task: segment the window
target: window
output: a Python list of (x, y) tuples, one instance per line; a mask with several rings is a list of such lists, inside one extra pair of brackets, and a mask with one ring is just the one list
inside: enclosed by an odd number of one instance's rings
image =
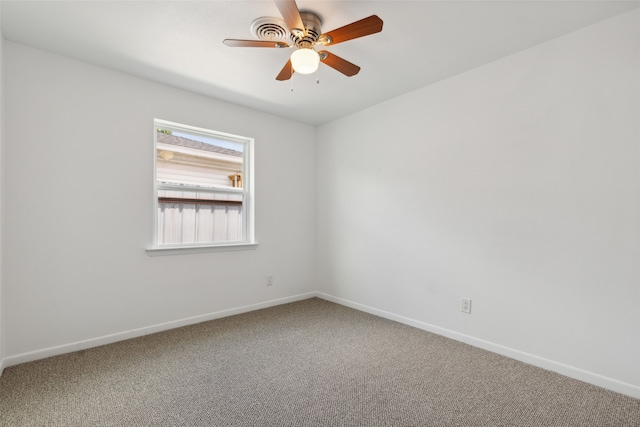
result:
[(252, 159), (253, 139), (237, 136), (156, 119), (154, 123), (155, 155), (155, 181), (154, 185), (155, 215), (155, 246), (151, 249), (194, 247), (230, 246), (253, 243), (253, 228)]

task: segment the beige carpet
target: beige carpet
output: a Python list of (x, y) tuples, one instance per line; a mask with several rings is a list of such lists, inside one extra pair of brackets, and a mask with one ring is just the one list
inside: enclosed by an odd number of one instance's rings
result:
[(205, 323), (8, 368), (0, 379), (0, 426), (23, 426), (640, 426), (640, 401), (401, 324), (315, 298)]

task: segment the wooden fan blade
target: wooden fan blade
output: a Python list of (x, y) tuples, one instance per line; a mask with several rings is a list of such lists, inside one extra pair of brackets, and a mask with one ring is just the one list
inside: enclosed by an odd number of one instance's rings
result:
[(288, 60), (287, 62), (276, 78), (276, 80), (280, 81), (284, 81), (289, 80), (292, 76), (294, 72), (293, 66), (292, 65), (291, 60)]
[(320, 51), (319, 54), (322, 62), (349, 77), (356, 75), (360, 71), (360, 67), (329, 52), (325, 51)]
[(360, 20), (321, 35), (319, 39), (322, 44), (327, 45), (334, 45), (346, 41), (380, 32), (383, 26), (383, 22), (376, 14)]
[(284, 20), (292, 33), (299, 31), (304, 32), (304, 25), (298, 8), (296, 4), (295, 0), (276, 0), (274, 2), (278, 8)]
[(289, 47), (288, 43), (272, 41), (252, 40), (226, 39), (222, 42), (227, 46), (232, 47), (251, 47), (270, 48)]

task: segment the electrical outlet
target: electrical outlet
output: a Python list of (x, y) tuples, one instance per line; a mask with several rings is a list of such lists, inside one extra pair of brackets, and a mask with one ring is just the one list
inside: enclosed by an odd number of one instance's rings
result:
[(465, 313), (471, 314), (471, 299), (463, 298), (462, 300), (461, 307), (461, 311)]
[(266, 277), (266, 285), (269, 286), (273, 285), (273, 275), (269, 274)]

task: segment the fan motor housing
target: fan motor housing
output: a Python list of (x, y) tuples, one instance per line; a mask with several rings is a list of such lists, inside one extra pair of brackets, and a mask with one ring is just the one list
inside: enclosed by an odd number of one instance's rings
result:
[(299, 48), (308, 48), (312, 47), (316, 44), (321, 33), (321, 27), (322, 21), (318, 15), (309, 11), (301, 11), (300, 16), (304, 25), (305, 32), (303, 34), (292, 32), (290, 37), (292, 42)]

